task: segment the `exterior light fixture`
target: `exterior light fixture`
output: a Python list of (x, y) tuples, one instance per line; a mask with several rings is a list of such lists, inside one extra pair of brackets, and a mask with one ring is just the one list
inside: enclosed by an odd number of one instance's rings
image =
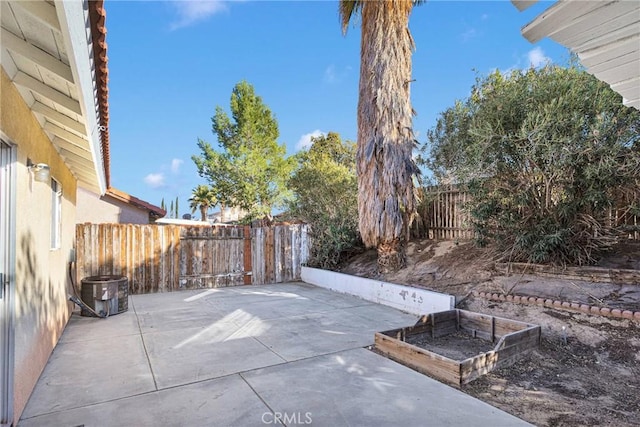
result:
[(35, 164), (29, 159), (27, 159), (27, 166), (30, 172), (34, 173), (34, 180), (38, 182), (42, 182), (46, 183), (49, 182), (50, 176), (50, 168), (48, 164), (42, 163)]

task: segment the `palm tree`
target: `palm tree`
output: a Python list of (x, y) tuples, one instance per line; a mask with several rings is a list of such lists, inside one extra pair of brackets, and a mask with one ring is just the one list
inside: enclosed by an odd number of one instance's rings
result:
[(361, 57), (358, 111), (357, 160), (359, 228), (363, 241), (367, 247), (376, 247), (378, 254), (378, 268), (381, 273), (397, 270), (405, 265), (405, 243), (410, 222), (415, 212), (415, 204), (413, 179), (418, 170), (412, 158), (415, 140), (412, 128), (413, 111), (410, 103), (411, 59), (414, 44), (408, 27), (409, 17), (414, 5), (423, 2), (415, 0), (341, 0), (339, 9), (343, 33), (346, 33), (352, 17), (359, 13), (361, 17)]
[(190, 205), (193, 214), (196, 210), (200, 210), (201, 216), (201, 221), (207, 221), (207, 213), (208, 209), (215, 205), (217, 201), (215, 194), (212, 189), (212, 188), (207, 185), (199, 185), (192, 190), (192, 195), (189, 199)]

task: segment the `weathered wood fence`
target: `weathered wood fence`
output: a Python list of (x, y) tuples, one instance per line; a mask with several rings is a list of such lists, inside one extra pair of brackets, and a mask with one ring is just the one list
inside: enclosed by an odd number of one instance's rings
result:
[(464, 207), (470, 198), (469, 194), (452, 185), (443, 185), (441, 186), (431, 187), (427, 188), (424, 195), (426, 202), (424, 210), (421, 215), (430, 239), (449, 240), (461, 239), (461, 240), (473, 238), (474, 233), (471, 227), (470, 215)]
[(216, 226), (212, 227), (192, 226), (113, 224), (77, 224), (76, 229), (76, 276), (79, 280), (85, 277), (99, 275), (120, 275), (128, 277), (130, 292), (134, 294), (170, 291), (182, 289), (220, 287), (248, 284), (278, 283), (300, 279), (301, 265), (306, 262), (308, 255), (307, 225), (303, 224), (288, 224), (254, 228), (247, 226)]
[[(425, 202), (420, 213), (428, 238), (445, 240), (466, 239), (472, 239), (474, 234), (471, 224), (471, 218), (466, 206), (471, 199), (471, 195), (454, 185), (441, 185), (426, 188), (421, 196), (425, 198)], [(624, 237), (634, 240), (640, 240), (640, 218), (625, 209), (614, 207), (609, 209), (608, 215), (605, 219), (606, 224), (611, 227), (617, 227), (623, 231)], [(628, 205), (629, 200), (621, 200), (621, 205)]]

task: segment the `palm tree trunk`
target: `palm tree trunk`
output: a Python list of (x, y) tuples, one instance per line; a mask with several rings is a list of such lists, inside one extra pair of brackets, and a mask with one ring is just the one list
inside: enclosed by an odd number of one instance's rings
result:
[(204, 222), (208, 221), (207, 220), (206, 215), (207, 207), (206, 207), (202, 205), (200, 206), (201, 220)]
[(220, 221), (221, 223), (225, 223), (225, 204), (221, 202), (220, 205)]
[(361, 66), (360, 73), (358, 115), (358, 137), (357, 156), (359, 227), (363, 241), (367, 247), (376, 247), (378, 251), (378, 268), (381, 273), (397, 270), (405, 265), (405, 228), (415, 209), (413, 178), (418, 170), (411, 156), (415, 141), (412, 126), (413, 112), (410, 101), (411, 63), (413, 41), (408, 28), (408, 23), (413, 4), (410, 0), (365, 1), (362, 12)]

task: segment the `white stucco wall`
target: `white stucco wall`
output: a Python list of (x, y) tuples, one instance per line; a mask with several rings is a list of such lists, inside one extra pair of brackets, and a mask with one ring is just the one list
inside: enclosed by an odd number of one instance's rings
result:
[(419, 288), (401, 285), (319, 269), (307, 267), (302, 267), (301, 278), (304, 282), (335, 291), (360, 297), (365, 300), (389, 306), (413, 314), (420, 315), (449, 310), (455, 307), (455, 296), (434, 292)]
[[(22, 411), (38, 379), (70, 316), (72, 305), (67, 301), (69, 256), (75, 241), (75, 210), (77, 181), (55, 149), (15, 87), (6, 74), (4, 68), (0, 68), (0, 128), (10, 143), (16, 147), (17, 157), (15, 180), (16, 189), (15, 296), (14, 304), (15, 318), (14, 329), (15, 341), (14, 360), (14, 414), (17, 419)], [(52, 191), (50, 183), (36, 182), (26, 166), (28, 157), (35, 163), (45, 163), (50, 166), (51, 176), (59, 182), (62, 188), (61, 242), (59, 248), (51, 249)]]

